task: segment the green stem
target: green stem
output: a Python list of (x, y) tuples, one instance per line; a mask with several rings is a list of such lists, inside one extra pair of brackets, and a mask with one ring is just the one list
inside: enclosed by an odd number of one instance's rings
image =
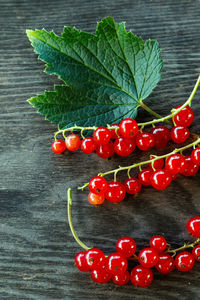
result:
[(200, 243), (200, 239), (199, 237), (196, 241), (190, 244), (184, 244), (183, 246), (173, 250), (168, 249), (166, 252), (171, 253), (173, 253), (172, 257), (173, 256), (175, 256), (177, 252), (188, 248), (192, 248), (196, 245)]
[[(142, 100), (140, 100), (140, 106), (150, 114), (152, 115), (158, 119), (162, 119), (163, 117), (154, 111), (145, 104), (144, 104)], [(167, 121), (163, 121), (165, 122), (169, 125), (171, 125), (171, 122), (170, 122), (166, 120)]]

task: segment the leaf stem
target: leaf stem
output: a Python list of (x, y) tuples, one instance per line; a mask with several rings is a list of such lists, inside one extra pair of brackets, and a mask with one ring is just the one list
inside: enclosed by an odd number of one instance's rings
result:
[[(144, 103), (141, 99), (140, 102), (140, 106), (149, 113), (158, 119), (162, 119), (163, 117), (154, 111), (149, 107), (145, 104)], [(169, 125), (171, 125), (171, 122), (170, 122), (166, 120), (165, 122)]]

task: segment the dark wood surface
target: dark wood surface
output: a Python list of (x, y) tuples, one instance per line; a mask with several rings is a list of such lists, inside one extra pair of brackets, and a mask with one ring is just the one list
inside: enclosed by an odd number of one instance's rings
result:
[[(44, 64), (38, 60), (25, 34), (25, 29), (45, 28), (60, 33), (65, 25), (73, 25), (83, 30), (94, 32), (98, 20), (109, 15), (114, 17), (118, 21), (127, 21), (127, 27), (145, 39), (150, 38), (159, 40), (164, 61), (163, 78), (153, 94), (145, 102), (162, 115), (169, 113), (169, 108), (184, 102), (189, 95), (200, 71), (200, 0), (134, 1), (110, 1), (106, 0), (94, 1), (59, 0), (55, 1), (19, 0), (0, 0), (0, 119), (1, 123), (0, 166), (0, 299), (67, 299), (115, 300), (122, 299), (200, 299), (200, 264), (196, 264), (193, 271), (185, 274), (175, 271), (166, 277), (155, 273), (155, 280), (149, 289), (136, 289), (130, 284), (123, 287), (115, 286), (112, 282), (105, 285), (96, 284), (91, 281), (88, 274), (79, 273), (73, 265), (73, 257), (81, 249), (73, 239), (67, 223), (66, 187), (75, 187), (85, 182), (100, 171), (104, 171), (139, 160), (144, 160), (148, 155), (137, 152), (126, 159), (113, 158), (109, 161), (101, 160), (94, 154), (90, 156), (84, 155), (79, 152), (62, 156), (53, 155), (50, 148), (56, 125), (51, 124), (35, 111), (26, 101), (29, 97), (53, 88), (53, 84), (59, 82), (55, 76), (43, 74)], [(182, 245), (184, 241), (190, 240), (185, 229), (187, 218), (200, 214), (199, 187), (200, 173), (192, 179), (181, 177), (164, 192), (159, 192), (149, 188), (143, 189), (137, 198), (128, 197), (124, 202), (118, 205), (106, 204), (98, 208), (91, 207), (87, 201), (87, 193), (73, 193), (73, 222), (81, 239), (89, 245), (99, 247), (107, 253), (114, 251), (115, 240), (124, 235), (130, 235), (136, 239), (139, 248), (147, 244), (152, 234), (161, 233), (175, 246)], [(200, 95), (198, 91), (193, 104), (196, 114), (195, 123), (191, 130), (200, 133)], [(150, 117), (141, 109), (137, 120), (146, 120)]]

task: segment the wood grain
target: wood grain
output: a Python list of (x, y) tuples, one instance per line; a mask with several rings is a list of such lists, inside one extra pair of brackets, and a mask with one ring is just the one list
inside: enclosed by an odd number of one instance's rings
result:
[[(167, 114), (170, 107), (185, 101), (190, 93), (200, 70), (200, 1), (175, 0), (155, 1), (117, 0), (113, 1), (67, 0), (48, 1), (28, 0), (0, 0), (0, 7), (0, 125), (1, 140), (0, 149), (0, 221), (0, 299), (42, 299), (92, 299), (112, 300), (125, 299), (200, 299), (200, 265), (196, 264), (194, 271), (184, 274), (175, 271), (166, 277), (155, 273), (155, 280), (149, 289), (136, 289), (130, 284), (121, 288), (111, 283), (105, 285), (95, 284), (90, 280), (89, 275), (78, 272), (73, 265), (73, 257), (80, 249), (73, 239), (67, 225), (66, 192), (68, 186), (75, 187), (85, 182), (99, 171), (111, 169), (120, 164), (124, 165), (137, 160), (144, 160), (148, 155), (136, 152), (129, 158), (120, 160), (117, 156), (108, 161), (101, 160), (94, 155), (89, 156), (78, 153), (56, 156), (51, 153), (50, 147), (56, 126), (44, 120), (25, 100), (46, 90), (51, 90), (54, 84), (59, 82), (55, 76), (43, 74), (44, 64), (38, 60), (31, 47), (25, 33), (25, 29), (45, 28), (60, 33), (66, 24), (91, 32), (95, 31), (97, 21), (106, 16), (111, 15), (118, 21), (127, 21), (127, 27), (145, 39), (150, 38), (158, 40), (162, 49), (162, 56), (164, 60), (163, 79), (146, 103), (162, 115)], [(175, 246), (180, 245), (185, 241), (190, 240), (185, 229), (186, 222), (189, 217), (200, 214), (199, 187), (200, 174), (193, 178), (185, 178), (181, 177), (164, 192), (158, 192), (149, 188), (145, 189), (135, 198), (130, 197), (118, 205), (106, 204), (98, 208), (91, 207), (86, 200), (88, 194), (73, 192), (73, 221), (81, 239), (89, 245), (99, 247), (107, 253), (114, 251), (115, 240), (124, 235), (130, 235), (136, 239), (139, 248), (147, 244), (151, 234), (162, 233)], [(198, 91), (193, 105), (196, 115), (193, 132), (200, 133), (200, 108)], [(146, 120), (150, 117), (144, 111), (140, 111), (138, 120)]]

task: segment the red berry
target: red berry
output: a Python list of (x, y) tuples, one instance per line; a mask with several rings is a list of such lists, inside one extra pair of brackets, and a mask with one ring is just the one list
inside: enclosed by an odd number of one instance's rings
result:
[(122, 120), (119, 125), (119, 132), (123, 137), (130, 138), (136, 136), (136, 135), (138, 132), (138, 127), (137, 122), (133, 119), (130, 118), (126, 118)]
[(150, 186), (151, 184), (151, 177), (153, 173), (153, 171), (151, 169), (147, 168), (145, 169), (144, 169), (141, 171), (140, 172), (138, 177), (140, 181), (142, 184), (142, 185), (146, 186)]
[(94, 269), (102, 267), (105, 263), (105, 256), (103, 252), (99, 249), (95, 248), (90, 248), (92, 249), (87, 250), (85, 254), (86, 262), (90, 270), (95, 270)]
[(160, 158), (162, 159), (155, 160), (154, 162), (148, 164), (149, 166), (149, 168), (153, 170), (153, 167), (156, 171), (158, 169), (162, 169), (164, 165), (164, 159)]
[(163, 190), (170, 185), (172, 179), (170, 173), (168, 171), (164, 170), (156, 170), (158, 171), (154, 171), (151, 177), (151, 183), (154, 188), (158, 190)]
[(130, 278), (130, 275), (128, 271), (125, 271), (125, 273), (120, 274), (122, 273), (116, 275), (112, 277), (112, 280), (115, 284), (120, 285), (124, 285), (128, 283)]
[(100, 194), (92, 193), (90, 192), (88, 195), (88, 200), (90, 204), (95, 205), (99, 205), (103, 203), (105, 199), (105, 198), (104, 194)]
[[(174, 116), (174, 121), (177, 127), (178, 126), (182, 126), (187, 127), (191, 125), (194, 119), (194, 113), (192, 109), (188, 106), (187, 106), (183, 108), (179, 113)], [(177, 109), (181, 107), (183, 105), (180, 105), (175, 108), (176, 109)]]
[(187, 127), (179, 126), (175, 126), (177, 127), (173, 127), (171, 131), (171, 139), (176, 143), (181, 143), (185, 142), (188, 138), (190, 134), (190, 133)]
[(114, 153), (114, 146), (112, 142), (110, 140), (107, 144), (103, 145), (97, 145), (96, 150), (97, 155), (100, 157), (105, 159), (111, 157)]
[(200, 245), (198, 245), (193, 248), (192, 254), (196, 261), (200, 262)]
[(187, 229), (192, 236), (198, 238), (200, 238), (200, 216), (195, 216), (188, 220), (187, 225), (186, 224)]
[(164, 254), (160, 254), (158, 262), (155, 267), (156, 267), (156, 268), (159, 272), (163, 274), (167, 274), (171, 272), (174, 268), (175, 264), (173, 257), (168, 254), (162, 253)]
[(87, 252), (83, 251), (80, 251), (82, 252), (77, 253), (75, 257), (75, 263), (78, 269), (81, 271), (85, 272), (89, 270), (89, 268), (86, 261), (85, 254)]
[(172, 154), (166, 159), (165, 164), (165, 168), (169, 173), (174, 175), (179, 173), (180, 172), (184, 170), (185, 166), (185, 161), (184, 157), (180, 154)]
[(113, 253), (109, 255), (107, 259), (107, 269), (110, 274), (115, 275), (126, 273), (125, 272), (127, 268), (127, 264), (128, 265), (126, 257), (123, 254), (119, 253)]
[(126, 157), (127, 156), (131, 154), (135, 149), (135, 141), (134, 139), (121, 137), (121, 138), (116, 139), (114, 143), (114, 149), (115, 153), (116, 153), (120, 156)]
[(152, 269), (145, 268), (139, 265), (139, 266), (134, 267), (130, 275), (130, 279), (132, 283), (134, 286), (144, 288), (148, 286), (152, 283), (153, 279), (153, 274), (151, 270)]
[(190, 156), (185, 156), (185, 161), (184, 168), (180, 173), (185, 176), (193, 176), (198, 172), (199, 168), (199, 166), (197, 165), (195, 165)]
[(130, 257), (134, 254), (135, 254), (137, 246), (136, 247), (136, 243), (132, 238), (125, 236), (127, 237), (123, 237), (117, 241), (116, 246), (116, 250), (117, 252), (122, 254), (126, 257)]
[(104, 267), (103, 267), (96, 269), (92, 270), (90, 274), (93, 281), (99, 283), (107, 283), (111, 278), (112, 277), (111, 274), (108, 273), (106, 268)]
[(81, 147), (80, 147), (82, 152), (88, 154), (89, 154), (95, 151), (96, 147), (95, 142), (94, 144), (93, 138), (89, 137), (85, 138), (84, 138), (81, 143)]
[(53, 142), (51, 146), (53, 152), (57, 154), (59, 154), (65, 151), (66, 147), (65, 142), (62, 140), (57, 140)]
[(154, 137), (154, 147), (159, 148), (157, 149), (164, 148), (168, 145), (167, 144), (171, 138), (170, 130), (167, 127), (163, 126), (155, 126), (151, 131)]
[(154, 249), (159, 253), (163, 252), (165, 249), (167, 245), (166, 239), (161, 235), (154, 235), (150, 240), (150, 247)]
[(110, 130), (105, 127), (100, 127), (96, 129), (93, 134), (93, 139), (96, 144), (99, 144), (104, 145), (108, 143), (111, 137), (111, 133)]
[(199, 147), (195, 149), (194, 148), (191, 154), (192, 161), (195, 162), (193, 163), (199, 166), (200, 166), (200, 147)]
[[(116, 127), (120, 127), (119, 126), (119, 124), (112, 124), (109, 126), (114, 128), (112, 129), (110, 129), (111, 134), (111, 138), (113, 139), (117, 139), (119, 135), (119, 128), (116, 130)], [(117, 130), (117, 134), (116, 132)]]
[(126, 189), (126, 192), (130, 194), (138, 194), (136, 193), (140, 192), (141, 188), (141, 182), (136, 178), (129, 178), (125, 181), (124, 185)]
[(66, 148), (70, 151), (76, 151), (79, 147), (81, 144), (81, 140), (79, 136), (75, 134), (71, 134), (67, 136), (65, 140)]
[(136, 144), (139, 149), (143, 151), (146, 151), (150, 149), (154, 146), (154, 135), (150, 133), (146, 132), (140, 132), (142, 133), (138, 133), (136, 137)]
[(105, 178), (100, 176), (96, 176), (92, 178), (89, 182), (89, 186), (88, 186), (90, 191), (93, 193), (99, 194), (100, 193), (105, 193), (108, 187), (108, 184)]
[(152, 248), (144, 248), (144, 249), (140, 251), (138, 258), (139, 263), (144, 267), (146, 268), (150, 268), (156, 265), (158, 261), (159, 257), (159, 255), (157, 251)]
[(194, 257), (193, 256), (190, 252), (184, 251), (180, 253), (175, 257), (175, 262), (176, 268), (180, 271), (185, 272), (189, 271), (193, 268), (195, 261)]
[(111, 201), (109, 202), (114, 202), (116, 203), (121, 201), (125, 198), (126, 192), (126, 190), (124, 186), (121, 182), (115, 181), (110, 181), (112, 182), (108, 183), (108, 187), (106, 191), (105, 196), (106, 200)]

